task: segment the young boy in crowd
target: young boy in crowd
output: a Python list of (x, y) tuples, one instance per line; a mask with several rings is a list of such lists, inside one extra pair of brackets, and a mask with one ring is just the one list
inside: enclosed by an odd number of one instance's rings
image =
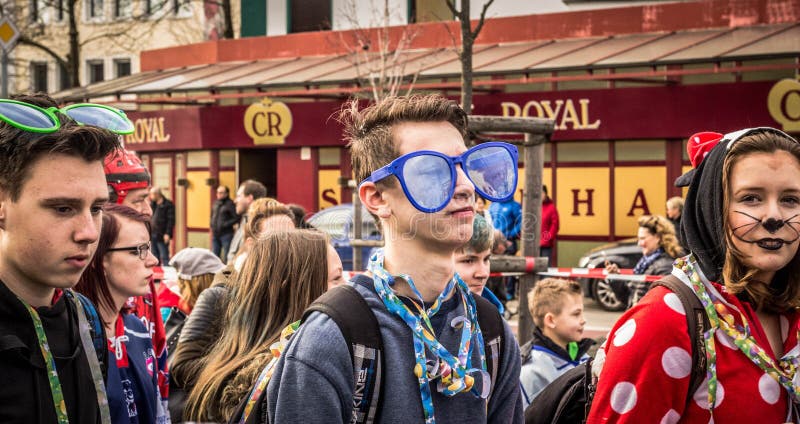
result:
[[(103, 158), (120, 147), (118, 137), (111, 132), (92, 126), (90, 121), (80, 125), (59, 111), (55, 111), (56, 122), (42, 110), (57, 107), (55, 102), (44, 94), (0, 101), (0, 185), (0, 377), (0, 423), (101, 423), (101, 415), (109, 418), (101, 366), (93, 345), (96, 340), (104, 341), (103, 335), (92, 335), (84, 309), (76, 294), (70, 290), (78, 281), (95, 252), (101, 228), (103, 206), (109, 199), (103, 171)], [(104, 113), (97, 108), (84, 107), (88, 119)], [(127, 125), (131, 122), (121, 114), (115, 117)]]
[(502, 315), (505, 310), (504, 306), (491, 290), (486, 286), (490, 273), (490, 257), (492, 253), (491, 248), (493, 244), (493, 229), (485, 218), (476, 213), (473, 225), (473, 235), (468, 243), (454, 253), (455, 270), (467, 285), (472, 293), (477, 296), (482, 296), (496, 306)]
[(526, 408), (543, 389), (560, 375), (589, 359), (587, 352), (594, 343), (592, 339), (582, 338), (585, 322), (583, 311), (583, 296), (580, 284), (576, 281), (553, 278), (546, 278), (537, 282), (535, 288), (528, 294), (528, 307), (535, 325), (533, 337), (529, 344), (522, 347), (523, 354), (529, 350), (529, 355), (522, 365), (521, 376), (522, 392)]
[[(359, 183), (358, 193), (364, 208), (377, 218), (384, 235), (385, 247), (372, 255), (367, 274), (356, 276), (350, 284), (363, 297), (377, 320), (383, 346), (382, 392), (374, 414), (375, 422), (428, 422), (449, 423), (476, 422), (521, 423), (523, 410), (519, 393), (519, 350), (509, 326), (504, 322), (494, 350), (502, 359), (492, 379), (485, 374), (480, 347), (484, 345), (477, 320), (476, 303), (481, 302), (482, 311), (498, 312), (483, 299), (469, 295), (467, 286), (455, 278), (453, 254), (472, 237), (476, 180), (480, 191), (503, 194), (498, 199), (510, 198), (516, 185), (516, 149), (502, 142), (466, 149), (467, 115), (456, 103), (435, 95), (390, 98), (360, 111), (355, 101), (342, 114), (351, 152), (354, 176)], [(267, 389), (269, 422), (354, 422), (363, 416), (355, 408), (361, 405), (361, 394), (355, 391), (353, 362), (342, 332), (330, 316), (314, 311), (292, 337), (275, 368)], [(473, 166), (495, 169), (508, 166), (511, 171), (503, 180), (468, 176), (464, 169), (480, 174)]]

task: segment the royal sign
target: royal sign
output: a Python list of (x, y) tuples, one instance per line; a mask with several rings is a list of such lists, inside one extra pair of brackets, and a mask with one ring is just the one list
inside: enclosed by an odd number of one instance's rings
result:
[(593, 120), (590, 117), (590, 99), (586, 98), (575, 99), (567, 98), (568, 99), (545, 100), (532, 100), (525, 103), (521, 107), (519, 103), (511, 102), (501, 102), (502, 116), (507, 117), (533, 117), (546, 118), (554, 120), (556, 124), (555, 129), (560, 130), (572, 129), (573, 130), (595, 130), (599, 128), (601, 124), (601, 120), (597, 119)]
[(133, 120), (134, 126), (134, 133), (125, 136), (125, 140), (126, 144), (162, 143), (169, 143), (171, 136), (165, 129), (165, 117), (147, 117)]

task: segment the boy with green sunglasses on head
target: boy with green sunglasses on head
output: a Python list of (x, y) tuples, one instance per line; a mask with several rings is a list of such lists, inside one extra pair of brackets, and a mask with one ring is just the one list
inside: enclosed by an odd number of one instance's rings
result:
[[(456, 103), (438, 96), (394, 97), (360, 111), (355, 100), (341, 113), (350, 147), (355, 179), (361, 183), (357, 192), (366, 210), (378, 219), (386, 245), (372, 256), (366, 274), (357, 276), (345, 287), (336, 287), (333, 291), (354, 288), (363, 298), (377, 321), (382, 342), (382, 357), (368, 359), (381, 361), (378, 402), (364, 394), (363, 376), (355, 376), (350, 349), (335, 321), (321, 312), (311, 313), (290, 341), (275, 368), (267, 389), (269, 422), (448, 422), (480, 422), (521, 423), (523, 413), (518, 383), (520, 368), (519, 350), (510, 328), (503, 322), (496, 308), (483, 298), (471, 294), (465, 282), (455, 272), (453, 254), (472, 237), (475, 190), (497, 198), (512, 194), (516, 183), (516, 149), (502, 142), (466, 149), (467, 115)], [(484, 319), (498, 324), (496, 336), (483, 326)], [(487, 169), (509, 168), (507, 175), (493, 175)]]
[(15, 97), (16, 102), (2, 101), (0, 105), (15, 104), (13, 122), (7, 109), (0, 109), (6, 115), (0, 122), (0, 336), (0, 373), (7, 384), (0, 384), (0, 422), (51, 423), (90, 423), (109, 422), (102, 370), (102, 357), (95, 352), (94, 345), (104, 346), (106, 336), (90, 332), (92, 306), (70, 290), (87, 267), (96, 249), (101, 223), (103, 205), (109, 200), (103, 169), (103, 158), (120, 147), (118, 136), (107, 130), (79, 124), (59, 112), (53, 112), (59, 126), (48, 131), (30, 131), (18, 124), (34, 123), (43, 116), (39, 111), (57, 108), (55, 102), (45, 95)]

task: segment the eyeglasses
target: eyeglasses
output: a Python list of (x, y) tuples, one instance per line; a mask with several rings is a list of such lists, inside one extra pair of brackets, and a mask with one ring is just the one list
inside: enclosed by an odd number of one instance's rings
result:
[(127, 251), (132, 253), (136, 253), (141, 260), (145, 260), (147, 257), (151, 249), (151, 242), (147, 242), (136, 246), (123, 247), (111, 248), (107, 249), (108, 252), (119, 251)]
[(471, 148), (459, 156), (450, 157), (439, 152), (425, 150), (412, 152), (399, 157), (387, 165), (375, 171), (361, 183), (368, 182), (376, 183), (392, 175), (397, 177), (406, 196), (415, 208), (426, 213), (433, 213), (444, 209), (454, 194), (456, 183), (456, 165), (460, 165), (478, 193), (487, 199), (500, 202), (505, 201), (512, 197), (516, 189), (518, 152), (515, 146), (502, 142), (486, 142)]
[(10, 99), (0, 99), (0, 119), (10, 125), (28, 132), (43, 133), (53, 133), (63, 125), (55, 113), (59, 112), (68, 116), (80, 125), (88, 125), (106, 129), (114, 133), (123, 135), (134, 133), (134, 126), (123, 111), (108, 106), (89, 103), (73, 104), (60, 109), (55, 107), (45, 109), (35, 105)]

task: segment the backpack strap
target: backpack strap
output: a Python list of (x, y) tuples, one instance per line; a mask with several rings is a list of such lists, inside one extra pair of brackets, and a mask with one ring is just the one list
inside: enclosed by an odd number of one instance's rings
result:
[(520, 346), (520, 350), (521, 364), (525, 364), (530, 358), (533, 345), (533, 344), (532, 340), (527, 341), (527, 342)]
[(349, 423), (372, 423), (377, 421), (377, 412), (381, 409), (382, 399), (381, 394), (382, 390), (384, 362), (383, 347), (380, 329), (377, 319), (364, 298), (355, 288), (349, 285), (340, 285), (326, 292), (310, 305), (304, 313), (302, 320), (304, 322), (312, 312), (320, 312), (329, 316), (337, 325), (345, 338), (352, 359), (355, 384), (352, 415)]
[(491, 376), (492, 392), (503, 361), (504, 329), (503, 320), (496, 306), (486, 299), (481, 296), (472, 296), (475, 300), (479, 324), (483, 336), (487, 365), (487, 370)]
[(88, 322), (90, 326), (90, 331), (95, 351), (103, 375), (104, 381), (107, 377), (108, 367), (108, 348), (104, 326), (93, 303), (84, 295), (73, 290), (69, 291), (78, 298), (81, 303)]
[(658, 286), (662, 286), (667, 288), (677, 295), (683, 306), (686, 313), (687, 326), (692, 348), (692, 369), (690, 377), (689, 391), (687, 395), (687, 404), (706, 376), (707, 365), (703, 334), (710, 328), (709, 320), (705, 310), (701, 302), (692, 289), (675, 276), (668, 275), (653, 284), (653, 287)]

